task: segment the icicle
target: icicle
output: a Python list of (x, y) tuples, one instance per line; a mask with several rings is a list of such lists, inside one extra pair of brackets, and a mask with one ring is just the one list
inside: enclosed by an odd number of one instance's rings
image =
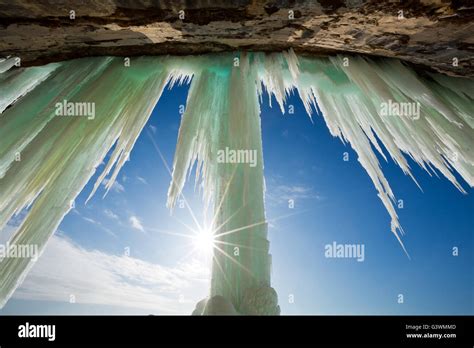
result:
[[(0, 160), (3, 168), (7, 168), (5, 175), (0, 181), (0, 225), (4, 226), (13, 214), (18, 212), (34, 200), (30, 210), (10, 241), (10, 245), (36, 245), (42, 251), (47, 241), (71, 207), (72, 202), (85, 185), (112, 146), (117, 142), (116, 149), (110, 161), (117, 162), (116, 171), (122, 166), (138, 135), (149, 116), (169, 76), (158, 58), (138, 58), (131, 67), (125, 67), (119, 58), (95, 58), (64, 63), (52, 76), (23, 98), (20, 103), (5, 111), (1, 119), (0, 136), (2, 143), (10, 143), (10, 149), (21, 148), (21, 160), (12, 162), (9, 157), (10, 151), (2, 149)], [(0, 262), (0, 306), (5, 303), (32, 265), (31, 258), (6, 258)], [(55, 104), (64, 101), (95, 103), (96, 116), (92, 119), (76, 116), (55, 116)], [(13, 133), (9, 137), (8, 130)]]
[(9, 57), (5, 58), (0, 58), (0, 74), (5, 72), (12, 68), (15, 64), (17, 60), (17, 57)]
[(49, 76), (59, 65), (57, 64), (50, 64), (43, 67), (38, 67), (26, 69), (18, 69), (9, 71), (0, 75), (0, 115), (7, 108), (32, 90)]
[[(441, 75), (432, 75), (434, 81), (419, 77), (414, 71), (395, 60), (372, 61), (358, 57), (351, 58), (349, 66), (344, 64), (342, 57), (335, 57), (327, 61), (301, 58), (299, 64), (299, 75), (292, 83), (296, 85), (308, 113), (311, 114), (311, 103), (315, 106), (317, 102), (331, 134), (349, 142), (358, 155), (358, 160), (368, 173), (376, 188), (379, 196), (391, 217), (391, 229), (405, 250), (398, 232), (403, 234), (394, 205), (395, 197), (381, 169), (371, 144), (385, 160), (384, 154), (376, 139), (379, 138), (393, 160), (400, 166), (404, 173), (410, 175), (414, 179), (403, 153), (407, 154), (426, 170), (432, 167), (436, 168), (462, 192), (465, 192), (452, 173), (451, 168), (457, 171), (472, 188), (474, 182), (473, 175), (474, 155), (472, 151), (474, 140), (472, 126), (472, 99), (458, 87), (457, 80)], [(385, 116), (381, 114), (381, 104), (390, 102), (420, 105), (420, 114), (413, 117)], [(472, 90), (472, 81), (462, 79), (459, 83), (466, 86), (466, 90)]]
[[(194, 163), (198, 164), (196, 181), (202, 188), (204, 200), (218, 212), (213, 225), (220, 232), (232, 230), (239, 232), (220, 236), (221, 240), (231, 243), (244, 240), (261, 248), (259, 252), (245, 254), (243, 265), (252, 275), (247, 274), (224, 257), (220, 259), (226, 271), (219, 272), (217, 263), (213, 294), (226, 294), (238, 306), (242, 305), (244, 288), (261, 281), (268, 286), (270, 258), (268, 254), (262, 193), (264, 189), (258, 97), (265, 91), (274, 96), (283, 113), (287, 94), (296, 89), (309, 116), (319, 109), (331, 134), (352, 146), (362, 166), (366, 170), (391, 218), (391, 229), (401, 244), (402, 229), (394, 206), (395, 196), (383, 173), (375, 151), (385, 160), (392, 158), (404, 173), (414, 178), (405, 156), (409, 156), (430, 174), (440, 172), (461, 191), (465, 191), (454, 175), (454, 171), (472, 187), (474, 183), (473, 81), (434, 74), (420, 75), (398, 61), (385, 59), (375, 60), (353, 57), (347, 66), (341, 57), (323, 58), (303, 58), (291, 51), (281, 54), (241, 53), (240, 67), (232, 67), (233, 54), (192, 57), (136, 57), (130, 67), (124, 67), (120, 58), (100, 58), (80, 59), (42, 67), (11, 70), (13, 58), (0, 61), (0, 119), (0, 229), (14, 215), (31, 205), (26, 217), (9, 242), (16, 244), (37, 244), (42, 250), (77, 196), (115, 143), (110, 159), (95, 185), (90, 199), (106, 176), (111, 175), (106, 188), (111, 188), (121, 168), (129, 157), (135, 142), (165, 86), (191, 82), (186, 111), (182, 118), (167, 205), (172, 208), (179, 196)], [(31, 266), (30, 260), (8, 258), (0, 261), (0, 305), (4, 304)], [(243, 166), (231, 173), (232, 166), (217, 166), (217, 151), (227, 148), (240, 147), (258, 151), (258, 165), (251, 170)], [(55, 116), (56, 104), (65, 101), (94, 103), (96, 115), (92, 121), (82, 117)], [(381, 104), (390, 102), (420, 105), (416, 118), (382, 115)], [(227, 272), (237, 287), (225, 287)], [(240, 205), (245, 206), (242, 212), (231, 218)], [(255, 224), (252, 228), (242, 229), (246, 224)], [(233, 199), (222, 199), (229, 194)]]

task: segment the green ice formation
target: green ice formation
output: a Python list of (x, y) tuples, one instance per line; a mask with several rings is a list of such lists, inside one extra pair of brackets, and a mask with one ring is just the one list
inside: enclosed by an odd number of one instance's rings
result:
[[(105, 179), (109, 190), (124, 163), (133, 157), (132, 148), (164, 89), (178, 83), (191, 84), (186, 109), (182, 117), (167, 204), (171, 210), (179, 198), (189, 172), (196, 163), (196, 184), (200, 185), (205, 203), (213, 208), (212, 227), (216, 235), (210, 296), (228, 300), (237, 312), (247, 314), (279, 314), (277, 299), (270, 281), (271, 262), (264, 205), (263, 157), (260, 122), (260, 103), (263, 93), (273, 96), (284, 114), (286, 97), (292, 92), (298, 93), (310, 117), (318, 110), (332, 135), (349, 144), (358, 155), (358, 160), (370, 177), (391, 219), (391, 230), (402, 246), (403, 231), (394, 207), (395, 197), (381, 168), (377, 154), (386, 161), (388, 156), (399, 165), (403, 172), (413, 177), (405, 155), (410, 157), (430, 174), (443, 175), (461, 191), (465, 192), (455, 173), (472, 188), (474, 182), (473, 81), (425, 72), (420, 74), (397, 60), (337, 56), (326, 58), (299, 57), (291, 51), (271, 54), (242, 52), (190, 57), (134, 57), (128, 67), (120, 57), (103, 57), (80, 59), (30, 68), (14, 68), (13, 57), (0, 61), (0, 230), (13, 217), (28, 208), (25, 219), (9, 239), (10, 245), (36, 244), (41, 251), (72, 206), (74, 200), (110, 151), (111, 155), (95, 185), (90, 198)], [(26, 258), (5, 258), (0, 261), (0, 306), (4, 305), (26, 275), (33, 262)], [(229, 161), (228, 152), (244, 156), (248, 161)], [(235, 246), (239, 251), (239, 257), (235, 258)]]

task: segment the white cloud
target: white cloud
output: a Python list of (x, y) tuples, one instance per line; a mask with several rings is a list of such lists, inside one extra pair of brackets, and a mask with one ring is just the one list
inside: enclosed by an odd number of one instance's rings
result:
[(109, 209), (105, 209), (104, 212), (104, 213), (108, 218), (116, 220), (120, 220), (119, 219), (118, 215), (114, 213), (114, 212)]
[[(112, 190), (118, 193), (124, 192), (125, 190), (124, 186), (118, 182), (116, 181), (114, 181), (111, 187)], [(104, 179), (102, 182), (103, 185), (106, 186), (108, 185), (110, 180), (108, 179)]]
[(142, 183), (146, 185), (149, 183), (142, 177), (138, 176), (137, 175), (137, 180)]
[(320, 199), (323, 198), (314, 192), (313, 188), (302, 185), (277, 185), (272, 191), (272, 195), (282, 200), (295, 199)]
[(133, 228), (139, 230), (143, 232), (145, 231), (143, 226), (140, 220), (137, 216), (131, 216), (129, 219), (130, 223), (132, 227)]
[(114, 237), (117, 237), (117, 235), (108, 228), (106, 227), (100, 222), (88, 217), (82, 216), (83, 219), (88, 222), (92, 224), (96, 225), (110, 235)]
[(93, 219), (87, 217), (83, 217), (84, 220), (88, 222), (93, 224), (97, 224), (97, 222)]
[(51, 238), (45, 251), (14, 295), (18, 299), (68, 302), (71, 295), (75, 296), (76, 303), (115, 306), (140, 309), (156, 314), (190, 314), (196, 303), (207, 295), (210, 272), (202, 263), (196, 260), (178, 264), (174, 267), (167, 267), (137, 259), (132, 256), (114, 255), (97, 250), (86, 250), (63, 235), (56, 235)]

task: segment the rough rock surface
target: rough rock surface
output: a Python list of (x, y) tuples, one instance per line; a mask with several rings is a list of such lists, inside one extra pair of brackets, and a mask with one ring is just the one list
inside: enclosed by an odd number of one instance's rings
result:
[(222, 296), (217, 295), (209, 298), (204, 299), (198, 302), (195, 309), (191, 315), (238, 315), (238, 313), (231, 302)]
[(266, 286), (255, 288), (250, 288), (246, 290), (242, 298), (242, 302), (238, 311), (235, 308), (231, 302), (224, 297), (219, 295), (203, 299), (197, 303), (192, 315), (275, 315), (280, 315), (280, 308), (278, 304), (278, 297), (276, 292), (272, 287)]
[[(196, 54), (220, 51), (246, 50), (277, 51), (293, 48), (297, 53), (310, 55), (345, 54), (364, 54), (396, 58), (431, 69), (458, 76), (474, 76), (473, 52), (474, 48), (473, 22), (474, 6), (472, 0), (413, 0), (409, 1), (385, 0), (198, 0), (194, 1), (108, 0), (101, 1), (91, 0), (76, 1), (68, 0), (0, 0), (0, 56), (20, 56), (23, 66), (44, 64), (48, 62), (95, 55), (117, 55), (121, 56), (179, 54)], [(76, 16), (71, 20), (71, 10)]]
[(280, 308), (278, 304), (278, 297), (276, 291), (272, 287), (264, 286), (263, 287), (247, 289), (244, 294), (240, 308), (240, 312), (247, 315), (280, 315)]

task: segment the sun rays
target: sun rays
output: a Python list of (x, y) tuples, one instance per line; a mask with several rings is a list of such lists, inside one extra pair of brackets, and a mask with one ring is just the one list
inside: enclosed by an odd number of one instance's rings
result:
[[(170, 216), (184, 227), (185, 233), (181, 233), (154, 228), (149, 228), (150, 231), (166, 234), (187, 239), (186, 247), (190, 249), (183, 255), (183, 259), (198, 256), (209, 265), (213, 262), (223, 272), (222, 266), (217, 255), (220, 254), (246, 272), (252, 275), (252, 271), (246, 267), (235, 257), (230, 252), (226, 251), (226, 247), (259, 250), (259, 248), (232, 242), (227, 237), (231, 235), (251, 229), (254, 227), (262, 225), (298, 214), (304, 213), (306, 211), (300, 211), (284, 215), (271, 219), (267, 219), (243, 226), (226, 230), (226, 227), (241, 211), (246, 205), (243, 205), (217, 226), (218, 217), (226, 197), (229, 193), (229, 188), (234, 178), (237, 166), (236, 165), (229, 179), (210, 220), (207, 216), (207, 211), (204, 212), (203, 221), (199, 222), (194, 211), (183, 193), (180, 194), (185, 207), (191, 216), (194, 226), (189, 225), (172, 215)], [(148, 131), (147, 133), (152, 143), (155, 150), (168, 173), (173, 180), (170, 168), (154, 139), (152, 134)]]

